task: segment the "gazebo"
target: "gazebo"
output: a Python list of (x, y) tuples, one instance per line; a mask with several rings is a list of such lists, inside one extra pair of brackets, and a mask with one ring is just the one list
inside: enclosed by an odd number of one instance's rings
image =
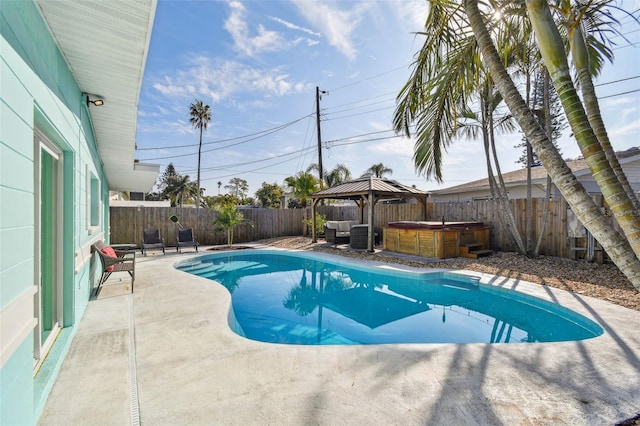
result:
[(426, 208), (428, 192), (404, 185), (396, 181), (372, 176), (364, 176), (354, 180), (343, 183), (330, 188), (319, 191), (311, 195), (312, 201), (312, 238), (313, 242), (317, 242), (316, 230), (316, 206), (318, 201), (322, 199), (347, 199), (355, 201), (359, 208), (359, 217), (360, 223), (364, 223), (364, 206), (368, 206), (368, 216), (367, 220), (368, 228), (368, 232), (367, 247), (368, 251), (374, 251), (374, 233), (373, 229), (374, 217), (374, 211), (373, 207), (379, 200), (388, 199), (400, 199), (415, 198), (422, 204), (423, 217), (426, 221)]

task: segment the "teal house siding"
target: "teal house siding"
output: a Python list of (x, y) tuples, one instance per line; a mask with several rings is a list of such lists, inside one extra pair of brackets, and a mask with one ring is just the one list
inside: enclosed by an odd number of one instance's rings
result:
[[(101, 181), (105, 180), (95, 146), (95, 142), (82, 93), (35, 5), (28, 1), (13, 1), (0, 4), (0, 55), (0, 75), (2, 79), (0, 86), (0, 163), (0, 202), (2, 206), (0, 220), (0, 317), (2, 321), (2, 364), (0, 368), (0, 424), (34, 424), (64, 358), (73, 329), (86, 309), (94, 279), (91, 273), (91, 261), (82, 264), (76, 272), (76, 249), (85, 247), (97, 235), (89, 235), (86, 229), (86, 170), (91, 170)], [(37, 318), (33, 300), (39, 279), (36, 275), (37, 227), (35, 213), (37, 205), (36, 157), (40, 153), (34, 141), (36, 128), (61, 152), (63, 172), (61, 207), (63, 222), (57, 236), (62, 242), (62, 298), (61, 327), (57, 341), (48, 349), (48, 355), (34, 372), (34, 335), (37, 331)], [(104, 232), (106, 222), (102, 222), (100, 233)], [(11, 324), (13, 329), (5, 330), (5, 324)], [(107, 203), (107, 197), (103, 194), (103, 203)]]
[[(95, 129), (82, 84), (58, 41), (47, 17), (54, 6), (38, 0), (0, 1), (0, 348), (0, 425), (31, 425), (37, 422), (78, 325), (90, 301), (98, 273), (91, 245), (98, 240), (108, 241), (109, 189), (128, 190), (121, 184), (116, 188), (109, 182)], [(141, 82), (156, 0), (136, 0), (125, 7), (136, 7), (143, 11), (140, 57), (131, 74), (122, 76)], [(109, 13), (110, 3), (98, 3), (70, 0), (57, 6), (71, 8), (93, 8), (95, 22), (101, 22), (101, 13)], [(139, 191), (158, 176), (152, 165), (145, 165), (144, 176), (129, 190)], [(125, 170), (123, 181), (134, 182), (137, 175), (133, 159), (123, 155), (122, 165), (130, 167), (130, 174)], [(132, 117), (133, 136), (127, 142), (132, 157), (135, 144), (135, 111), (126, 113), (125, 118)], [(131, 93), (137, 103), (139, 88)], [(110, 21), (109, 25), (116, 27), (122, 23)], [(78, 23), (69, 17), (69, 26)], [(96, 76), (104, 71), (96, 69)], [(102, 146), (109, 146), (108, 138)]]

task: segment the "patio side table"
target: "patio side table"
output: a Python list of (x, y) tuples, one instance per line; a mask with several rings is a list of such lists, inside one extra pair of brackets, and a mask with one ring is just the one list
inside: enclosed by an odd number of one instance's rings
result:
[(350, 230), (350, 244), (351, 248), (356, 249), (368, 249), (368, 224), (353, 225)]

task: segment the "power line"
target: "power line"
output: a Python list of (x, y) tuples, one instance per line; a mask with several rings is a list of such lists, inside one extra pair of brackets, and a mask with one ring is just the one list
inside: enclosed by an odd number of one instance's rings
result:
[[(260, 136), (244, 140), (236, 143), (223, 146), (201, 151), (202, 153), (206, 153), (220, 150), (236, 146), (259, 139), (282, 130), (286, 128), (281, 126), (282, 127), (275, 128), (268, 132), (260, 132)], [(152, 161), (164, 159), (183, 157), (197, 155), (197, 153), (191, 153), (187, 154), (183, 154), (152, 158), (142, 159), (139, 161)], [(310, 116), (307, 116), (302, 118), (295, 121), (297, 122)], [(288, 127), (295, 122), (291, 122), (293, 123), (288, 123), (287, 128)], [(162, 147), (157, 149), (163, 149)]]
[[(389, 92), (368, 98), (363, 99), (356, 101), (346, 103), (337, 105), (335, 105), (331, 108), (337, 108), (346, 106), (354, 104), (362, 103), (370, 100), (377, 99), (384, 96), (394, 95), (395, 94), (396, 96), (398, 92), (394, 91), (390, 92)], [(395, 101), (395, 96), (391, 99)]]
[[(233, 140), (244, 139), (251, 136), (261, 135), (257, 137), (241, 141), (237, 143), (202, 151), (203, 152), (211, 152), (228, 148), (252, 141), (269, 135), (284, 129), (306, 118), (313, 117), (313, 112), (304, 116), (279, 126), (245, 135), (211, 142), (206, 142), (206, 144), (215, 144)], [(394, 107), (388, 107), (337, 117), (331, 117), (327, 120), (336, 120), (390, 109)], [(191, 153), (174, 155), (145, 159), (139, 161), (151, 161), (192, 156), (197, 155), (197, 152)], [(597, 87), (613, 84), (640, 78), (640, 75), (620, 79), (596, 84)], [(148, 148), (137, 149), (138, 151), (151, 150), (173, 149), (196, 146), (197, 144), (168, 147)], [(638, 92), (640, 89), (627, 91), (599, 97), (599, 99), (604, 99)], [(362, 108), (373, 104), (366, 105), (330, 112), (325, 115), (336, 114)], [(387, 95), (386, 94), (340, 105), (345, 106), (365, 102), (366, 100), (375, 99)], [(336, 139), (323, 142), (327, 145), (338, 141), (351, 139), (358, 136), (352, 136), (352, 137)], [(397, 70), (395, 69), (361, 81), (362, 82), (384, 75)], [(293, 153), (307, 153), (314, 148), (308, 147)], [(369, 140), (357, 141), (351, 143), (362, 143), (381, 139), (377, 138)], [(363, 136), (378, 133), (376, 132), (363, 134), (359, 136)], [(381, 104), (392, 99), (375, 102)], [(349, 143), (337, 144), (333, 146), (342, 146)], [(252, 163), (241, 163), (238, 165), (246, 165)], [(393, 130), (381, 131), (381, 133), (387, 132)], [(350, 85), (339, 87), (339, 89)], [(307, 135), (309, 130), (307, 125)]]
[(596, 84), (593, 86), (598, 87), (616, 83), (622, 82), (634, 79), (640, 78), (640, 75), (635, 75), (637, 76), (633, 76), (625, 78), (624, 78), (617, 80)]
[(206, 168), (202, 168), (201, 171), (209, 171), (222, 170), (233, 167), (239, 167), (247, 165), (259, 163), (271, 160), (305, 152), (316, 149), (314, 147), (301, 148), (302, 149), (282, 154), (271, 157), (264, 159), (249, 161), (241, 163), (223, 165)]
[(636, 89), (634, 90), (628, 91), (610, 95), (597, 97), (599, 98), (597, 99), (604, 99), (613, 97), (620, 96), (633, 93), (640, 92), (640, 89)]
[(329, 92), (336, 91), (340, 90), (345, 88), (354, 86), (383, 76), (402, 69), (406, 69), (412, 64), (407, 64), (379, 74), (374, 75), (358, 81), (348, 84), (329, 90)]
[[(202, 145), (216, 144), (241, 139), (246, 139), (237, 143), (202, 151), (203, 152), (211, 152), (232, 147), (255, 140), (285, 129), (307, 118), (312, 117), (314, 113), (310, 113), (306, 115), (281, 125), (268, 129), (236, 137), (206, 142)], [(361, 113), (347, 115), (339, 117), (328, 117), (334, 114), (350, 111), (376, 104), (387, 102), (396, 99), (388, 99), (351, 108), (336, 111), (332, 111), (333, 108), (361, 103), (369, 100), (378, 98), (394, 92), (389, 92), (384, 94), (332, 107), (324, 110), (328, 120), (336, 120), (386, 110), (394, 107), (389, 107), (366, 111)], [(147, 151), (169, 149), (176, 149), (194, 147), (199, 144), (191, 144), (165, 147), (147, 148), (138, 148), (137, 151)], [(173, 155), (143, 159), (139, 161), (151, 161), (198, 155), (196, 151), (192, 153)], [(626, 78), (597, 84), (594, 86), (598, 87), (630, 80), (640, 78), (640, 76), (632, 76)], [(605, 97), (599, 97), (603, 99), (633, 93), (636, 91), (628, 91), (621, 93), (608, 95)], [(374, 76), (369, 79), (384, 75), (397, 69), (396, 69)], [(363, 82), (369, 80), (367, 79), (360, 81)], [(260, 135), (254, 138), (249, 137)]]
[[(385, 130), (373, 132), (366, 133), (352, 136), (336, 139), (331, 140), (324, 142), (327, 144), (333, 143), (350, 140), (359, 137), (374, 135), (376, 135), (391, 132), (395, 132), (394, 128), (393, 129)], [(411, 126), (414, 127), (416, 126)]]
[(204, 181), (215, 180), (227, 177), (235, 176), (239, 173), (243, 174), (244, 173), (256, 173), (259, 171), (264, 174), (264, 173), (278, 175), (291, 175), (288, 173), (278, 173), (270, 172), (272, 173), (261, 171), (267, 168), (286, 163), (296, 159), (292, 158), (291, 159), (287, 159), (276, 163), (261, 167), (250, 170), (226, 170), (234, 173), (227, 175), (217, 176), (215, 177), (203, 179)]
[[(236, 137), (212, 141), (207, 142), (203, 142), (203, 145), (215, 144), (242, 139), (258, 135), (264, 134), (268, 135), (291, 126), (306, 118), (309, 118), (312, 114), (307, 115), (299, 118), (290, 122), (268, 129), (245, 135)], [(154, 150), (165, 149), (173, 149), (186, 148), (196, 146), (198, 146), (198, 142), (194, 144), (192, 144), (173, 146), (166, 147), (144, 148), (138, 148), (135, 150), (140, 151)], [(233, 144), (228, 146), (234, 146)]]
[(346, 109), (336, 111), (332, 111), (332, 112), (328, 114), (336, 114), (344, 112), (347, 112), (362, 108), (368, 107), (370, 106), (388, 102), (393, 101), (395, 101), (395, 99), (386, 99), (377, 102), (367, 103), (367, 104), (354, 107)]

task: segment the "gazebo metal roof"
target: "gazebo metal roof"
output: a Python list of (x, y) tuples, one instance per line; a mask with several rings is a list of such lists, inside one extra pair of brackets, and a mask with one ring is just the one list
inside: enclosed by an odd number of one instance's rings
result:
[(311, 195), (312, 200), (323, 199), (344, 199), (359, 200), (364, 195), (368, 195), (371, 190), (378, 199), (399, 198), (426, 198), (428, 192), (411, 187), (402, 184), (396, 181), (372, 176), (364, 176), (317, 192)]
[[(404, 185), (396, 181), (372, 176), (364, 176), (311, 194), (312, 202), (312, 219), (313, 223), (312, 232), (313, 241), (316, 242), (315, 206), (320, 199), (349, 199), (355, 201), (358, 205), (360, 209), (360, 221), (363, 222), (363, 209), (365, 204), (369, 206), (374, 206), (376, 202), (382, 199), (397, 199), (416, 198), (423, 206), (425, 216), (426, 214), (426, 201), (428, 192)], [(373, 227), (373, 208), (368, 208), (368, 250), (373, 251), (373, 240), (374, 236)]]

